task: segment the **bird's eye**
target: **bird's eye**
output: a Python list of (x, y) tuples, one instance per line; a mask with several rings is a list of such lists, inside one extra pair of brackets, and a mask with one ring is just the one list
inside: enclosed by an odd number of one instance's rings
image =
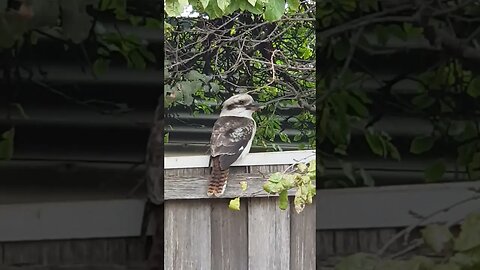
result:
[(243, 102), (245, 101), (241, 100), (240, 99), (239, 104), (243, 105), (245, 103)]

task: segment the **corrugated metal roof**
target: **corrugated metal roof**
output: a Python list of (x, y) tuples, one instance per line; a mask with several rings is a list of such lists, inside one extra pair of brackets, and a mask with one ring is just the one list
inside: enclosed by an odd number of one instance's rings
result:
[[(124, 64), (115, 61), (108, 73), (97, 78), (81, 69), (81, 65), (88, 66), (78, 50), (75, 54), (64, 52), (62, 45), (46, 40), (40, 40), (39, 46), (19, 57), (25, 60), (30, 56), (34, 56), (29, 62), (40, 64), (42, 70), (47, 72), (48, 83), (56, 90), (77, 100), (77, 102), (64, 98), (50, 89), (25, 81), (16, 84), (18, 95), (15, 101), (21, 104), (30, 118), (24, 119), (17, 114), (14, 118), (17, 125), (15, 147), (14, 162), (41, 162), (37, 164), (46, 168), (52, 164), (75, 164), (79, 162), (94, 163), (108, 171), (107, 164), (139, 164), (143, 163), (149, 130), (157, 100), (163, 89), (161, 78), (162, 72), (160, 67), (150, 67), (145, 71), (138, 71), (126, 68)], [(217, 116), (216, 114), (194, 116), (186, 110), (177, 109), (178, 119), (167, 121), (174, 127), (170, 132), (170, 142), (166, 147), (166, 155), (206, 154), (210, 131)], [(351, 151), (353, 160), (370, 164), (368, 168), (381, 170), (388, 164), (395, 164), (389, 171), (393, 176), (396, 171), (417, 171), (416, 176), (405, 175), (394, 181), (383, 176), (385, 182), (418, 181), (422, 179), (421, 170), (413, 169), (416, 165), (425, 163), (428, 158), (405, 155), (403, 163), (385, 161), (372, 155), (360, 133), (353, 137)], [(395, 137), (396, 143), (400, 144), (402, 149), (408, 149), (410, 138), (430, 131), (431, 125), (425, 120), (398, 116), (384, 118), (378, 124), (379, 128), (384, 129)], [(382, 78), (390, 78), (405, 69), (413, 69), (415, 65), (421, 65), (420, 60), (414, 63), (403, 55), (388, 55), (370, 59), (371, 69)], [(413, 93), (416, 86), (410, 82), (401, 82), (394, 87), (398, 90)], [(158, 31), (149, 33), (137, 32), (156, 42), (160, 41), (157, 37)], [(33, 66), (33, 78), (39, 82), (43, 79), (37, 67)], [(4, 107), (0, 111), (0, 128), (6, 127)], [(365, 90), (378, 88), (378, 84), (374, 81), (365, 82)], [(279, 144), (285, 149), (296, 149), (297, 145)], [(130, 184), (135, 183), (138, 175), (130, 177)], [(427, 55), (422, 55), (415, 59), (432, 59)], [(287, 133), (293, 135), (295, 131), (287, 128)], [(284, 116), (296, 111), (283, 111)], [(108, 103), (122, 104), (117, 108)], [(11, 165), (20, 171), (21, 166)], [(98, 102), (84, 103), (93, 100), (106, 102)], [(1, 174), (6, 167), (0, 167)], [(2, 165), (8, 166), (8, 161)]]

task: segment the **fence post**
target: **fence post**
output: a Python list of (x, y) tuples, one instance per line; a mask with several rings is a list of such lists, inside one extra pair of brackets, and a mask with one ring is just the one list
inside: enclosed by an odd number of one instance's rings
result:
[[(302, 214), (297, 214), (291, 205), (285, 212), (279, 209), (276, 197), (270, 196), (264, 192), (262, 186), (267, 176), (273, 172), (282, 171), (301, 157), (311, 155), (312, 151), (293, 151), (289, 152), (254, 153), (245, 158), (246, 162), (237, 164), (231, 168), (227, 188), (222, 198), (211, 198), (206, 195), (208, 179), (208, 157), (183, 157), (169, 158), (174, 160), (166, 160), (165, 185), (165, 269), (234, 270), (252, 270), (277, 269), (308, 270), (315, 269), (315, 205), (308, 205)], [(227, 208), (229, 200), (235, 197), (241, 197), (240, 211), (233, 211)], [(243, 192), (240, 187), (240, 181), (247, 181), (249, 187)], [(293, 190), (289, 195), (295, 195)]]

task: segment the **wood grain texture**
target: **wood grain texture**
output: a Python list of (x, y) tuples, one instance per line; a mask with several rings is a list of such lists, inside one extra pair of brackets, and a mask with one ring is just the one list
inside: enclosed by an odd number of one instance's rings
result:
[(90, 244), (90, 251), (89, 261), (90, 259), (93, 264), (93, 262), (106, 263), (106, 259), (108, 251), (108, 240), (106, 239), (92, 239), (92, 241)]
[(291, 215), (290, 220), (291, 218), (290, 228), (291, 232), (290, 257), (290, 269), (297, 269), (302, 270), (315, 269), (316, 255), (316, 240), (314, 236), (316, 232), (315, 204), (312, 204), (305, 207), (304, 211), (299, 214), (296, 213), (294, 208), (290, 206)]
[(143, 241), (140, 237), (132, 237), (130, 238), (126, 238), (126, 253), (127, 261), (131, 262), (135, 262), (144, 261), (146, 257), (145, 243)]
[(327, 231), (317, 231), (316, 234), (316, 250), (317, 258), (318, 258), (322, 259), (335, 254), (334, 236), (334, 232), (333, 230), (329, 230)]
[(358, 232), (359, 245), (359, 249), (364, 252), (376, 252), (380, 249), (378, 237), (378, 230), (372, 229), (359, 229)]
[(340, 231), (336, 231), (335, 234), (335, 246), (336, 254), (341, 255), (350, 255), (358, 251), (359, 249), (358, 239), (358, 235), (357, 230), (344, 230)]
[(121, 265), (127, 263), (127, 259), (126, 257), (127, 251), (126, 240), (121, 238), (119, 239), (110, 239), (107, 243), (106, 261), (110, 263), (115, 264)]
[(191, 200), (178, 200), (174, 201), (165, 201), (165, 218), (164, 222), (165, 242), (165, 269), (186, 270), (194, 269), (199, 270), (212, 270), (211, 257), (211, 209), (209, 201)]
[(88, 262), (90, 262), (91, 241), (86, 239), (80, 239), (82, 240), (68, 241), (64, 241), (61, 250), (61, 254), (62, 262), (66, 264), (78, 264)]
[(41, 263), (44, 265), (56, 265), (61, 264), (62, 261), (61, 256), (61, 251), (62, 245), (64, 241), (54, 240), (52, 241), (37, 242), (40, 247), (41, 253)]
[[(383, 228), (385, 229), (381, 229), (377, 230), (378, 236), (378, 241), (380, 248), (382, 247), (394, 237), (397, 233), (397, 229), (389, 228)], [(391, 252), (395, 251), (399, 249), (400, 243), (403, 239), (402, 237), (401, 239), (400, 239), (394, 243), (392, 243), (387, 251), (387, 252)]]
[[(231, 167), (225, 192), (220, 198), (251, 197), (271, 197), (276, 196), (267, 193), (263, 190), (263, 186), (271, 174), (275, 172), (281, 172), (290, 165), (277, 165), (265, 166), (240, 167)], [(189, 169), (175, 169), (165, 170), (165, 200), (184, 199), (216, 199), (216, 197), (207, 197), (207, 189), (209, 181), (209, 168), (191, 168)], [(246, 191), (242, 191), (240, 182), (246, 181), (248, 186)], [(288, 196), (293, 196), (296, 191), (290, 190)]]
[(41, 260), (41, 254), (39, 245), (34, 242), (13, 242), (9, 243), (3, 243), (4, 248), (3, 257), (3, 263), (9, 265), (36, 264), (40, 264)]
[(248, 206), (248, 250), (249, 260), (248, 264), (250, 270), (271, 269), (286, 270), (290, 269), (290, 211), (281, 211), (278, 207), (276, 198), (250, 198)]
[(241, 199), (241, 204), (240, 211), (233, 211), (229, 210), (228, 205), (229, 200), (215, 200), (211, 202), (212, 206), (211, 220), (212, 238), (212, 270), (248, 270), (248, 237), (247, 220), (248, 216), (247, 199)]
[[(184, 199), (217, 199), (214, 197), (207, 197), (207, 189), (209, 180), (209, 176), (198, 176), (194, 175), (186, 176), (182, 176), (166, 175), (165, 180), (165, 200)], [(268, 178), (269, 174), (263, 175), (257, 172), (258, 173), (246, 173), (230, 174), (228, 180), (225, 192), (220, 198), (249, 197), (274, 197), (275, 195), (268, 194), (263, 190), (263, 186)], [(244, 193), (241, 189), (240, 181), (247, 181), (248, 187)], [(290, 190), (289, 195), (292, 196), (295, 194), (295, 190)]]

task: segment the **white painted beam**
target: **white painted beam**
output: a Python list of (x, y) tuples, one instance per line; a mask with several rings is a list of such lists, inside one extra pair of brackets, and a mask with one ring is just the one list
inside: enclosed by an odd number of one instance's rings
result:
[(143, 211), (145, 202), (138, 199), (125, 199), (127, 200), (81, 201), (71, 202), (12, 204), (0, 205), (0, 242), (7, 241), (40, 240), (91, 238), (126, 237), (133, 236), (140, 236)]
[[(340, 229), (376, 228), (387, 228), (408, 226), (419, 221), (409, 212), (412, 211), (422, 216), (426, 216), (464, 199), (480, 194), (473, 192), (471, 188), (480, 189), (480, 182), (463, 182), (461, 183), (448, 183), (413, 185), (380, 187), (354, 188), (330, 190), (319, 190), (316, 195), (317, 211), (317, 230)], [(480, 199), (463, 204), (449, 211), (436, 216), (428, 222), (458, 221), (471, 212), (480, 211)]]
[[(307, 162), (315, 158), (315, 150), (305, 150), (301, 151), (268, 152), (251, 153), (242, 159), (232, 164), (232, 166), (244, 166), (267, 165), (282, 165), (295, 163), (301, 160)], [(164, 169), (198, 168), (204, 168), (209, 166), (209, 155), (199, 155), (197, 156), (187, 156), (165, 157)]]

